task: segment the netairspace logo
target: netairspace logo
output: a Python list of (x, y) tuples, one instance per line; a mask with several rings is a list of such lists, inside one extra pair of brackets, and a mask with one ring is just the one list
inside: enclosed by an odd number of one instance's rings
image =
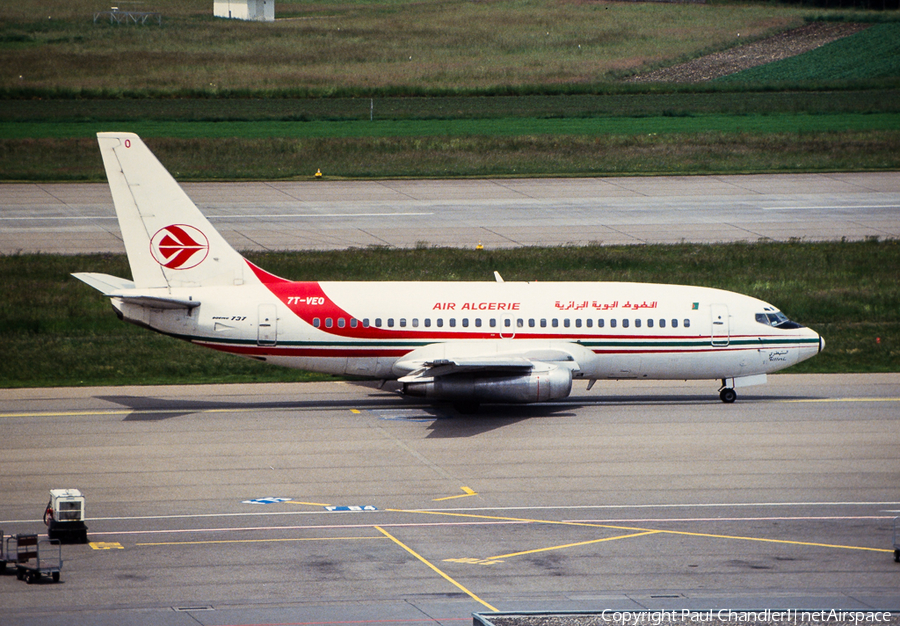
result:
[(824, 610), (816, 611), (792, 609), (782, 610), (740, 611), (723, 609), (719, 610), (699, 611), (686, 610), (630, 612), (605, 610), (601, 615), (602, 621), (619, 626), (661, 626), (667, 624), (705, 624), (728, 623), (734, 624), (749, 623), (766, 623), (776, 626), (811, 625), (833, 623), (859, 625), (870, 624), (874, 626), (891, 622), (892, 613), (884, 611), (856, 611)]

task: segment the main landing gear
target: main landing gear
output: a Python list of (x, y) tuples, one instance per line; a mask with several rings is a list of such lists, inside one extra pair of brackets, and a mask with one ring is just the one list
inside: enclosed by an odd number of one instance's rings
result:
[(727, 404), (734, 403), (737, 397), (737, 395), (733, 387), (727, 387), (725, 378), (722, 381), (722, 387), (719, 392), (719, 396), (722, 402)]

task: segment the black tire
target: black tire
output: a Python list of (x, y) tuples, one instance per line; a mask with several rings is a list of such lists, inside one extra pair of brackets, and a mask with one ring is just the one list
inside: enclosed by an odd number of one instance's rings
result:
[(900, 562), (900, 549), (895, 549), (894, 554), (894, 561), (896, 562)]
[(719, 395), (722, 402), (727, 404), (734, 403), (737, 397), (735, 390), (731, 388), (726, 388), (721, 390)]
[(59, 582), (60, 578), (60, 572), (56, 571), (57, 572), (52, 572), (52, 579), (54, 583), (55, 583)]

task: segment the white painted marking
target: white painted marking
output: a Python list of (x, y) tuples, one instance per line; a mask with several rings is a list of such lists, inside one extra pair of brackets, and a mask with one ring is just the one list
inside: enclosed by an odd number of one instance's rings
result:
[(761, 210), (766, 211), (783, 211), (806, 210), (846, 210), (869, 209), (894, 209), (898, 206), (894, 204), (892, 205), (851, 205), (807, 206), (792, 206), (762, 207)]
[[(230, 215), (208, 215), (207, 219), (249, 219), (272, 218), (282, 219), (289, 218), (331, 218), (354, 217), (401, 217), (432, 216), (435, 212), (388, 212), (386, 213), (332, 213), (310, 214), (246, 214), (242, 213)], [(116, 216), (2, 216), (0, 221), (64, 221), (87, 220), (116, 220)]]
[[(501, 513), (509, 511), (621, 510), (672, 509), (705, 509), (729, 507), (733, 508), (746, 507), (810, 507), (855, 506), (895, 507), (900, 505), (900, 501), (883, 501), (869, 502), (847, 501), (845, 502), (774, 502), (728, 503), (698, 503), (623, 505), (562, 505), (507, 507), (432, 508), (408, 509), (402, 510), (408, 513), (425, 512), (430, 513), (485, 512)], [(95, 521), (124, 521), (217, 518), (305, 515), (331, 515), (326, 511), (291, 511), (265, 511), (234, 513), (221, 513), (110, 517), (90, 517)], [(22, 520), (0, 520), (0, 526), (18, 523), (33, 523), (41, 520), (31, 519)], [(92, 532), (91, 535), (105, 534)], [(412, 524), (416, 526), (429, 524)], [(368, 528), (372, 525), (362, 525)]]

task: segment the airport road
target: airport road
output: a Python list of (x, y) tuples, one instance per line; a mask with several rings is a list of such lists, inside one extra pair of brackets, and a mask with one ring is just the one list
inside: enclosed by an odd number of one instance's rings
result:
[[(184, 184), (185, 191), (238, 250), (296, 250), (380, 246), (400, 247), (431, 246), (504, 248), (531, 245), (566, 245), (783, 240), (826, 240), (900, 237), (900, 172), (775, 175), (545, 179), (333, 181)], [(67, 253), (124, 252), (107, 184), (4, 184), (0, 186), (0, 255), (21, 252)]]
[[(488, 407), (478, 416), (418, 404), (363, 383), (0, 390), (0, 527), (8, 533), (37, 531), (50, 488), (79, 488), (86, 494), (90, 545), (65, 545), (61, 584), (26, 585), (10, 575), (0, 578), (0, 622), (21, 625), (425, 624), (468, 624), (475, 611), (501, 610), (842, 608), (900, 610), (900, 565), (892, 559), (891, 520), (900, 513), (900, 375), (777, 375), (765, 386), (742, 389), (737, 404), (723, 405), (711, 382), (605, 382), (588, 392), (581, 383), (567, 401), (531, 407)], [(327, 506), (360, 508), (330, 511)]]

